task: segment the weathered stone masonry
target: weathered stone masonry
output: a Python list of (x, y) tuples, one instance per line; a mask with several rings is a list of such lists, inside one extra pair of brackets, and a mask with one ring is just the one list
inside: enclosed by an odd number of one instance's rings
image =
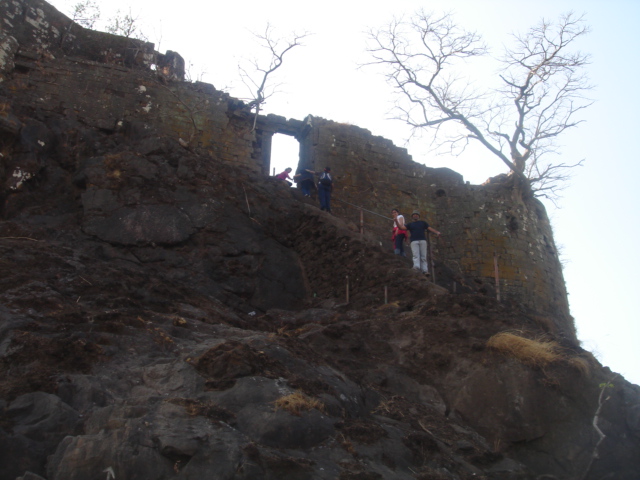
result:
[[(335, 197), (364, 208), (388, 216), (392, 208), (397, 207), (408, 217), (415, 208), (432, 224), (445, 234), (439, 239), (433, 239), (435, 259), (452, 271), (458, 287), (468, 285), (482, 290), (493, 285), (495, 276), (494, 253), (497, 257), (502, 298), (518, 301), (538, 311), (550, 313), (566, 318), (568, 314), (566, 290), (551, 228), (543, 205), (535, 199), (524, 201), (501, 183), (479, 186), (466, 184), (460, 175), (446, 168), (434, 169), (415, 163), (405, 149), (394, 146), (392, 142), (358, 127), (312, 118), (305, 123), (312, 125), (301, 143), (301, 161), (317, 170), (327, 165), (331, 166), (337, 178)], [(389, 245), (391, 222), (377, 216), (365, 214), (366, 228), (376, 233), (381, 243)], [(359, 223), (359, 211), (351, 206), (338, 201), (333, 203), (338, 214)], [(446, 286), (453, 289), (451, 281)]]
[[(502, 297), (560, 319), (559, 329), (573, 335), (563, 277), (545, 208), (536, 200), (523, 200), (501, 183), (478, 186), (466, 184), (461, 176), (449, 169), (434, 169), (415, 163), (406, 150), (361, 128), (310, 116), (303, 120), (287, 119), (274, 115), (260, 116), (256, 131), (252, 131), (252, 117), (243, 103), (207, 84), (175, 81), (181, 77), (179, 56), (170, 52), (163, 56), (153, 51), (153, 45), (82, 29), (46, 3), (36, 0), (0, 0), (0, 12), (3, 22), (0, 38), (0, 74), (8, 91), (19, 95), (14, 114), (35, 104), (46, 113), (75, 116), (79, 122), (110, 132), (131, 128), (153, 128), (160, 132), (180, 139), (189, 146), (202, 148), (221, 161), (232, 162), (265, 174), (269, 174), (271, 137), (278, 133), (294, 136), (300, 143), (300, 164), (318, 170), (330, 164), (336, 176), (334, 213), (359, 224), (360, 212), (340, 199), (386, 216), (396, 206), (408, 217), (414, 209), (420, 210), (424, 218), (445, 234), (432, 244), (438, 268), (447, 270), (450, 275), (441, 275), (440, 283), (447, 288), (465, 288), (489, 293), (494, 282), (494, 254), (497, 258)], [(391, 221), (365, 213), (366, 229), (384, 245), (390, 245)], [(4, 168), (20, 168), (29, 175), (37, 175), (28, 165), (8, 165)], [(9, 125), (10, 111), (4, 114), (4, 123)]]

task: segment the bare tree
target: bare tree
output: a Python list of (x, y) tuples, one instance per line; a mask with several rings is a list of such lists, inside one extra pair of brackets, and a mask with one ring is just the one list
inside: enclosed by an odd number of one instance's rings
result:
[(93, 29), (96, 23), (100, 18), (101, 14), (99, 6), (94, 0), (83, 0), (72, 6), (72, 11), (71, 13), (73, 22), (74, 22), (88, 29)]
[(85, 28), (92, 29), (99, 20), (101, 15), (99, 5), (93, 0), (81, 0), (81, 1), (73, 5), (69, 13), (72, 21), (68, 25), (60, 39), (60, 45), (64, 45), (67, 38), (71, 33), (73, 26), (76, 24), (80, 25)]
[(581, 164), (582, 160), (574, 164), (556, 163), (547, 160), (548, 154), (558, 153), (557, 136), (581, 123), (578, 114), (592, 103), (585, 95), (591, 87), (582, 69), (589, 63), (589, 55), (568, 51), (577, 39), (589, 31), (582, 18), (571, 13), (563, 15), (554, 23), (543, 20), (524, 35), (512, 35), (515, 44), (496, 59), (500, 65), (496, 78), (499, 87), (478, 91), (473, 88), (468, 74), (466, 81), (460, 66), (469, 68), (469, 62), (489, 53), (478, 33), (466, 31), (458, 27), (450, 14), (437, 15), (420, 11), (406, 21), (398, 18), (385, 28), (371, 31), (368, 51), (374, 59), (368, 64), (381, 64), (385, 69), (386, 77), (398, 93), (395, 118), (402, 120), (412, 127), (412, 136), (432, 128), (436, 148), (447, 145), (453, 155), (459, 154), (473, 141), (479, 142), (508, 166), (513, 177), (524, 180), (523, 184), (537, 195), (553, 198), (569, 175), (568, 169)]
[[(144, 41), (148, 40), (147, 36), (140, 30), (140, 21), (139, 17), (133, 15), (131, 9), (126, 13), (122, 13), (119, 9), (115, 16), (107, 19), (108, 23), (103, 31), (130, 39), (134, 39)], [(101, 17), (101, 12), (98, 3), (94, 0), (82, 0), (71, 7), (70, 15), (73, 22), (89, 29), (95, 29), (98, 23), (104, 24)], [(70, 23), (66, 31), (65, 35), (69, 34), (74, 23)]]
[(614, 373), (607, 381), (599, 385), (600, 391), (598, 399), (598, 406), (592, 420), (592, 425), (598, 436), (598, 439), (594, 446), (593, 450), (581, 480), (585, 480), (590, 472), (594, 460), (599, 458), (599, 448), (603, 441), (605, 440), (606, 436), (601, 429), (599, 424), (600, 422), (600, 416), (604, 405), (611, 397), (607, 390), (614, 388), (613, 380), (619, 375)]
[(270, 77), (277, 69), (281, 67), (286, 54), (295, 47), (303, 45), (302, 40), (310, 34), (306, 32), (300, 34), (292, 33), (289, 39), (275, 38), (273, 28), (268, 22), (262, 34), (253, 33), (260, 46), (268, 52), (269, 59), (266, 61), (259, 61), (256, 59), (246, 62), (250, 66), (238, 65), (242, 82), (250, 89), (252, 95), (252, 99), (249, 104), (250, 109), (254, 111), (254, 118), (252, 130), (255, 130), (257, 120), (263, 104), (269, 98), (275, 93), (280, 84), (272, 85), (269, 83)]
[(109, 23), (106, 28), (106, 32), (116, 35), (122, 36), (129, 39), (135, 39), (147, 42), (148, 38), (140, 29), (140, 20), (138, 16), (134, 16), (130, 8), (129, 9), (128, 13), (122, 13), (119, 9), (115, 16), (109, 19)]

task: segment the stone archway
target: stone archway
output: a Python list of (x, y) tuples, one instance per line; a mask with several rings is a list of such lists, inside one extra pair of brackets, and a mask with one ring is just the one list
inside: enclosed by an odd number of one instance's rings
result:
[(281, 134), (295, 138), (299, 142), (298, 157), (298, 161), (296, 165), (289, 165), (295, 172), (300, 165), (310, 169), (313, 165), (309, 157), (309, 150), (304, 148), (304, 140), (310, 129), (307, 120), (303, 121), (292, 119), (287, 120), (283, 117), (272, 115), (260, 116), (257, 124), (256, 135), (257, 144), (260, 151), (260, 159), (261, 171), (265, 176), (272, 175), (272, 166), (273, 138), (275, 134)]

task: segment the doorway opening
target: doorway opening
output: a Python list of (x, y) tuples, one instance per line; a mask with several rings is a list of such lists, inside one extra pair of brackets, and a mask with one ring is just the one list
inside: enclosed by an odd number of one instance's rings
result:
[(291, 168), (293, 170), (289, 175), (293, 177), (298, 167), (300, 159), (300, 145), (298, 141), (295, 137), (283, 134), (276, 134), (272, 137), (270, 161), (270, 168), (269, 175), (273, 176), (282, 172), (287, 168)]

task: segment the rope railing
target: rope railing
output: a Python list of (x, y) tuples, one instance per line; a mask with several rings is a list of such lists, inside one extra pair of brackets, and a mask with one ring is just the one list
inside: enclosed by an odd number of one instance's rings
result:
[(365, 211), (372, 214), (392, 221), (393, 219), (372, 211), (366, 209), (361, 206), (357, 205), (351, 203), (338, 198), (332, 197), (332, 200), (336, 200), (349, 205), (357, 208), (363, 211)]
[[(360, 233), (362, 238), (364, 231), (364, 225), (363, 212), (366, 212), (388, 220), (394, 220), (391, 218), (380, 214), (339, 198), (333, 197), (332, 199), (356, 208), (360, 210)], [(432, 246), (430, 233), (427, 230), (427, 260), (429, 264), (429, 270), (432, 276), (431, 279), (434, 284), (436, 281), (435, 266), (432, 251)], [(501, 299), (498, 260), (498, 256), (494, 251), (495, 286), (496, 284), (496, 297), (499, 302)], [(386, 304), (388, 300), (387, 297), (388, 293), (385, 285), (384, 303)], [(349, 300), (349, 289), (348, 276), (347, 279), (347, 304)], [(453, 285), (453, 291), (455, 294), (456, 288), (456, 283), (454, 280)]]

